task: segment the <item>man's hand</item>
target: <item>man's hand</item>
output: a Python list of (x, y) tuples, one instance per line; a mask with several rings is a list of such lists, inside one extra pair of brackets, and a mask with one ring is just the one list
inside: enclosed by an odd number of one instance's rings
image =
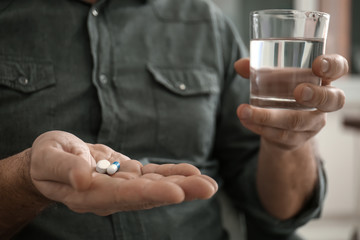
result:
[[(47, 198), (57, 202), (62, 202), (75, 212), (90, 212), (100, 215), (108, 215), (120, 211), (148, 209), (159, 206), (178, 203), (185, 201), (197, 199), (207, 199), (214, 195), (217, 190), (217, 183), (211, 178), (201, 174), (197, 168), (189, 164), (166, 164), (162, 165), (150, 164), (144, 166), (139, 162), (119, 153), (104, 145), (96, 144), (97, 145), (87, 144), (75, 136), (66, 132), (52, 131), (39, 136), (35, 141), (32, 148), (30, 171), (31, 179), (37, 189)], [(107, 159), (111, 162), (117, 161), (121, 163), (119, 171), (113, 175), (101, 174), (95, 171), (96, 162), (102, 159)]]
[[(287, 149), (294, 149), (301, 146), (320, 131), (325, 124), (326, 120), (326, 116), (325, 112), (330, 112), (338, 110), (343, 107), (345, 100), (345, 96), (342, 90), (335, 88), (330, 85), (332, 81), (339, 78), (348, 72), (348, 64), (345, 58), (339, 55), (324, 55), (315, 59), (312, 67), (315, 74), (322, 78), (322, 86), (318, 86), (307, 83), (300, 84), (294, 91), (294, 96), (297, 102), (308, 107), (318, 108), (318, 111), (303, 111), (259, 108), (244, 104), (239, 106), (237, 110), (238, 117), (244, 126), (263, 137), (265, 141)], [(235, 63), (235, 69), (241, 76), (249, 78), (249, 59), (241, 59)]]
[[(261, 201), (266, 210), (272, 215), (280, 219), (287, 219), (297, 215), (312, 195), (318, 179), (318, 169), (314, 146), (310, 141), (324, 126), (326, 122), (326, 113), (338, 110), (343, 107), (345, 100), (344, 91), (330, 86), (331, 82), (346, 74), (348, 70), (348, 64), (345, 58), (338, 55), (323, 55), (315, 59), (312, 66), (313, 73), (322, 78), (322, 87), (306, 83), (298, 85), (294, 91), (294, 96), (297, 102), (311, 108), (316, 108), (316, 111), (304, 111), (280, 109), (272, 109), (260, 108), (245, 104), (240, 105), (237, 110), (238, 117), (243, 125), (247, 128), (261, 136), (261, 145), (259, 155), (257, 173), (256, 177), (258, 193)], [(242, 76), (248, 78), (250, 70), (249, 65), (249, 59), (241, 59), (235, 63), (235, 69)]]

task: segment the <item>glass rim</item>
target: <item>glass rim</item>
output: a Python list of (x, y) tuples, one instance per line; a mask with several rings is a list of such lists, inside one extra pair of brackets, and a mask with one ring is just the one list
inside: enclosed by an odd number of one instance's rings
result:
[(258, 10), (252, 11), (250, 12), (250, 16), (255, 17), (262, 15), (273, 16), (279, 15), (280, 16), (294, 16), (299, 17), (299, 15), (303, 15), (306, 18), (316, 18), (314, 17), (321, 18), (325, 18), (329, 19), (331, 15), (325, 12), (309, 10), (286, 9), (264, 9), (262, 10)]

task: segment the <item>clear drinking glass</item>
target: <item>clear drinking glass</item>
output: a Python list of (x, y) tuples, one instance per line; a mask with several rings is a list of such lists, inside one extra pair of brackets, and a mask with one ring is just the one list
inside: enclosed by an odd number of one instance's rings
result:
[(250, 15), (250, 79), (251, 85), (250, 104), (260, 107), (273, 108), (299, 109), (306, 110), (313, 110), (297, 103), (293, 95), (294, 90), (297, 85), (304, 82), (319, 85), (321, 84), (321, 79), (313, 74), (311, 69), (313, 61), (316, 57), (325, 53), (325, 49), (328, 27), (330, 16), (326, 13), (314, 11), (304, 11), (284, 9), (271, 9), (267, 10), (254, 11)]

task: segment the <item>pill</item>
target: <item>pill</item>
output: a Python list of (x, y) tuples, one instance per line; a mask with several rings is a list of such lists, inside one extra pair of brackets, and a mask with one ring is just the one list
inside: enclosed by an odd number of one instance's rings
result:
[(113, 175), (114, 174), (118, 171), (120, 167), (120, 163), (116, 161), (114, 162), (109, 166), (108, 166), (106, 171), (109, 175)]
[(108, 160), (104, 159), (99, 161), (98, 160), (96, 167), (96, 171), (100, 173), (106, 173), (107, 169), (111, 164)]

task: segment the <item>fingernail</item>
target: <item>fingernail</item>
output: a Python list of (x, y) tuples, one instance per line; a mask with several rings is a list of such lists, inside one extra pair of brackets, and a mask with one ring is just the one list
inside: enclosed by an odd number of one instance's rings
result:
[(251, 118), (252, 112), (252, 110), (248, 107), (244, 107), (246, 108), (242, 109), (240, 117), (242, 119), (247, 119)]
[(309, 87), (304, 87), (302, 93), (302, 100), (304, 101), (308, 101), (312, 99), (313, 97), (313, 90)]
[(321, 62), (321, 69), (323, 73), (325, 73), (329, 70), (330, 66), (330, 64), (328, 60), (324, 59), (322, 59)]

